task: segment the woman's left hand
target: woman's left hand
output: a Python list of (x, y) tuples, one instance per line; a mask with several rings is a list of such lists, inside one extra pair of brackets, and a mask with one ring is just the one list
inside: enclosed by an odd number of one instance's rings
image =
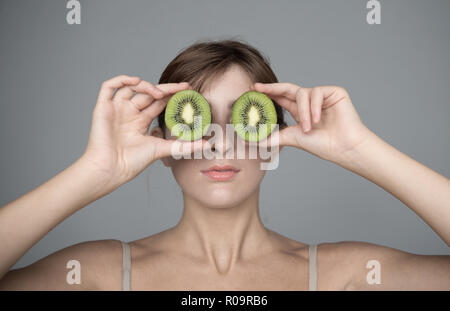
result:
[(323, 159), (337, 163), (341, 161), (346, 152), (353, 150), (372, 133), (361, 121), (352, 103), (348, 93), (345, 89), (337, 86), (322, 86), (311, 88), (306, 88), (290, 83), (255, 83), (251, 89), (266, 94), (289, 112), (297, 123), (273, 133), (268, 139), (274, 135), (278, 135), (278, 146), (293, 146), (309, 152)]

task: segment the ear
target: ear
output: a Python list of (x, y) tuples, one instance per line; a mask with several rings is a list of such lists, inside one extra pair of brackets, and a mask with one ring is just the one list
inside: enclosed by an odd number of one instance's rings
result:
[[(150, 136), (158, 137), (159, 138), (164, 139), (164, 135), (163, 131), (160, 127), (156, 126), (152, 128), (150, 132)], [(170, 158), (171, 157), (164, 157), (160, 159), (166, 167), (171, 167), (172, 162)]]

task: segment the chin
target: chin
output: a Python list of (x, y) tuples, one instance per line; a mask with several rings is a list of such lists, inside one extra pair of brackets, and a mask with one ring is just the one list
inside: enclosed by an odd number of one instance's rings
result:
[(243, 203), (250, 195), (250, 193), (245, 193), (241, 187), (240, 191), (234, 187), (226, 187), (229, 185), (219, 184), (215, 184), (204, 187), (204, 192), (195, 195), (196, 201), (200, 202), (200, 204), (206, 207), (217, 209), (225, 209), (230, 208), (237, 207)]
[(212, 209), (229, 209), (238, 207), (241, 201), (237, 200), (231, 200), (223, 201), (219, 200), (213, 201), (207, 200), (209, 201), (202, 201), (202, 205)]

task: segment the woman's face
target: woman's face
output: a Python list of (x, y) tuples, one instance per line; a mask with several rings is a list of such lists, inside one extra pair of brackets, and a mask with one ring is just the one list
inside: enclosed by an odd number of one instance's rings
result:
[[(219, 125), (222, 130), (223, 134), (211, 133), (217, 139), (214, 143), (215, 153), (222, 155), (222, 159), (215, 158), (208, 160), (203, 155), (201, 159), (181, 159), (167, 158), (163, 160), (166, 166), (171, 167), (174, 177), (185, 195), (203, 205), (214, 208), (224, 208), (236, 206), (243, 202), (251, 196), (257, 193), (265, 171), (260, 169), (261, 160), (258, 153), (256, 158), (249, 159), (248, 149), (249, 145), (238, 138), (235, 132), (231, 132), (233, 137), (233, 142), (226, 143), (226, 124), (231, 124), (232, 104), (244, 93), (250, 90), (252, 82), (247, 74), (238, 66), (232, 66), (222, 75), (216, 78), (202, 94), (211, 106), (212, 122)], [(237, 143), (245, 148), (245, 159), (237, 159)], [(165, 137), (169, 139), (175, 139), (166, 128)], [(231, 166), (233, 170), (223, 170), (225, 166)], [(205, 136), (208, 141), (212, 136)], [(227, 157), (227, 151), (231, 156)], [(234, 143), (234, 148), (230, 149)]]

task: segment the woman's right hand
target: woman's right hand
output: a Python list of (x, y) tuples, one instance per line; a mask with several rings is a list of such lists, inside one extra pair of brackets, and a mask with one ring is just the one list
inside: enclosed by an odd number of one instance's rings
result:
[[(104, 82), (101, 87), (96, 105), (92, 115), (91, 129), (87, 146), (82, 158), (84, 162), (97, 171), (107, 180), (112, 190), (134, 178), (157, 159), (171, 155), (172, 145), (176, 140), (169, 140), (147, 135), (149, 127), (154, 119), (163, 111), (170, 96), (179, 91), (189, 88), (189, 84), (185, 82), (154, 85), (137, 77), (121, 75)], [(182, 142), (191, 146), (192, 151), (199, 148), (199, 144), (195, 144), (191, 142)]]

